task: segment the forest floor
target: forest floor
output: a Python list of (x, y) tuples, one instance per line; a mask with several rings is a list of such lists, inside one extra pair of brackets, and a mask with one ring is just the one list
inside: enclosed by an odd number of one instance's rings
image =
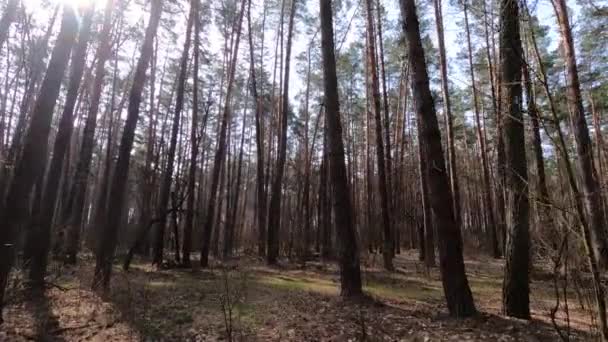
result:
[[(4, 315), (6, 321), (0, 327), (0, 341), (228, 341), (541, 341), (558, 341), (559, 337), (551, 322), (550, 311), (556, 304), (552, 275), (538, 271), (532, 271), (531, 297), (532, 321), (526, 321), (500, 316), (503, 261), (480, 257), (466, 260), (467, 273), (479, 313), (477, 317), (460, 320), (448, 318), (438, 269), (427, 270), (417, 259), (415, 251), (408, 251), (395, 258), (396, 271), (391, 274), (381, 269), (381, 256), (373, 256), (363, 261), (362, 277), (369, 300), (351, 302), (340, 299), (338, 271), (335, 265), (309, 261), (306, 265), (285, 263), (277, 267), (268, 267), (260, 259), (243, 257), (210, 269), (176, 269), (158, 270), (138, 259), (127, 273), (116, 267), (109, 296), (103, 300), (89, 289), (94, 260), (87, 258), (76, 268), (55, 267), (50, 288), (43, 299), (30, 300), (24, 290), (12, 289)], [(584, 310), (573, 290), (569, 294), (570, 340), (593, 341), (591, 317), (586, 302)], [(568, 331), (564, 311), (557, 313), (557, 322), (565, 335)]]

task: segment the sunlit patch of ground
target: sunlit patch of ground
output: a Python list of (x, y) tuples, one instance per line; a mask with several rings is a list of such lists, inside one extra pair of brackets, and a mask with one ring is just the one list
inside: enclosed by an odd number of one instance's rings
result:
[[(180, 269), (158, 270), (137, 259), (128, 273), (116, 268), (113, 276), (111, 293), (104, 300), (89, 290), (93, 266), (91, 260), (83, 260), (77, 269), (62, 269), (61, 276), (53, 280), (58, 286), (48, 290), (45, 298), (34, 302), (18, 290), (13, 294), (5, 313), (6, 322), (0, 329), (0, 341), (138, 341), (143, 338), (171, 341), (203, 341), (226, 340), (228, 335), (239, 341), (345, 341), (349, 340), (386, 341), (557, 341), (558, 337), (551, 325), (549, 312), (555, 304), (552, 281), (533, 280), (531, 303), (534, 321), (529, 322), (501, 317), (502, 262), (494, 260), (475, 260), (466, 263), (470, 283), (476, 303), (482, 314), (474, 318), (459, 320), (448, 318), (444, 303), (442, 286), (437, 268), (428, 270), (418, 261), (413, 251), (397, 256), (395, 263), (397, 271), (390, 273), (383, 271), (378, 257), (367, 257), (363, 261), (362, 277), (364, 288), (369, 298), (355, 302), (344, 301), (339, 296), (339, 277), (336, 266), (330, 263), (312, 262), (302, 265), (284, 263), (277, 267), (268, 267), (259, 258), (243, 257), (223, 265), (218, 263), (211, 269)], [(569, 291), (569, 303), (572, 340), (587, 340), (591, 320), (588, 312), (581, 309), (576, 294)], [(557, 316), (559, 324), (565, 329), (565, 315), (561, 310)]]

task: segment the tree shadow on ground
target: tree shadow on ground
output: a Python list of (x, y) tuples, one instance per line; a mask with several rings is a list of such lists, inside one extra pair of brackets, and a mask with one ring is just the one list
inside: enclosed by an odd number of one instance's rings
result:
[(60, 342), (67, 341), (60, 335), (63, 330), (60, 326), (57, 316), (52, 311), (47, 291), (41, 290), (35, 290), (29, 289), (27, 293), (28, 298), (25, 303), (26, 310), (30, 312), (34, 320), (34, 340), (42, 342)]
[[(489, 313), (482, 313), (473, 318), (455, 319), (447, 316), (441, 284), (436, 271), (430, 275), (418, 273), (412, 266), (402, 271), (389, 273), (379, 269), (366, 269), (363, 273), (365, 291), (373, 298), (364, 302), (343, 300), (339, 295), (339, 276), (334, 264), (318, 271), (313, 267), (286, 267), (279, 269), (265, 266), (262, 261), (240, 260), (236, 267), (219, 264), (209, 269), (155, 269), (137, 260), (129, 272), (124, 272), (117, 267), (112, 280), (112, 290), (108, 299), (120, 313), (120, 319), (137, 330), (143, 338), (170, 340), (207, 340), (226, 339), (225, 312), (222, 308), (222, 302), (228, 293), (233, 299), (234, 331), (239, 333), (242, 340), (321, 340), (359, 339), (364, 332), (370, 336), (379, 335), (379, 340), (414, 339), (428, 337), (431, 341), (452, 339), (478, 341), (497, 340), (511, 340), (558, 341), (558, 336), (550, 322), (541, 320), (523, 321), (508, 318)], [(472, 278), (471, 287), (485, 300), (478, 302), (480, 310), (495, 312), (486, 302), (499, 300), (500, 282), (495, 274)], [(572, 340), (588, 340), (589, 333), (572, 328)]]

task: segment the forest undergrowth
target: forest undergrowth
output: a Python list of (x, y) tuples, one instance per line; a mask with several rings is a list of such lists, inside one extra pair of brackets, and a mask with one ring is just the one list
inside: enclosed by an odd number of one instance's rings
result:
[[(117, 266), (111, 292), (102, 298), (89, 289), (93, 270), (93, 260), (85, 257), (78, 267), (55, 272), (42, 299), (36, 299), (18, 286), (11, 291), (6, 310), (6, 320), (0, 328), (0, 341), (305, 341), (558, 341), (559, 337), (549, 315), (556, 304), (553, 276), (548, 271), (537, 269), (532, 272), (531, 321), (501, 317), (502, 261), (483, 257), (466, 259), (467, 274), (480, 314), (472, 318), (456, 320), (447, 316), (438, 269), (427, 270), (412, 250), (395, 257), (395, 272), (384, 271), (381, 266), (381, 255), (371, 255), (363, 260), (362, 277), (367, 298), (356, 301), (343, 301), (339, 295), (339, 274), (335, 264), (318, 262), (296, 263), (282, 263), (277, 267), (269, 267), (261, 260), (251, 257), (244, 257), (217, 264), (212, 269), (157, 269), (138, 259), (127, 273)], [(563, 309), (563, 297), (555, 320), (564, 335), (572, 341), (593, 340), (593, 330), (585, 292), (579, 293), (571, 288), (568, 292), (568, 320)]]

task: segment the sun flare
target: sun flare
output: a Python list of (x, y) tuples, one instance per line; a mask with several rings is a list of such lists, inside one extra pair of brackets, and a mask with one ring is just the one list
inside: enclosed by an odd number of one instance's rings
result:
[(107, 0), (52, 0), (48, 1), (42, 0), (22, 0), (24, 6), (26, 10), (31, 13), (37, 13), (52, 12), (56, 5), (69, 5), (76, 9), (82, 10), (89, 6), (93, 6), (96, 8), (103, 5)]

